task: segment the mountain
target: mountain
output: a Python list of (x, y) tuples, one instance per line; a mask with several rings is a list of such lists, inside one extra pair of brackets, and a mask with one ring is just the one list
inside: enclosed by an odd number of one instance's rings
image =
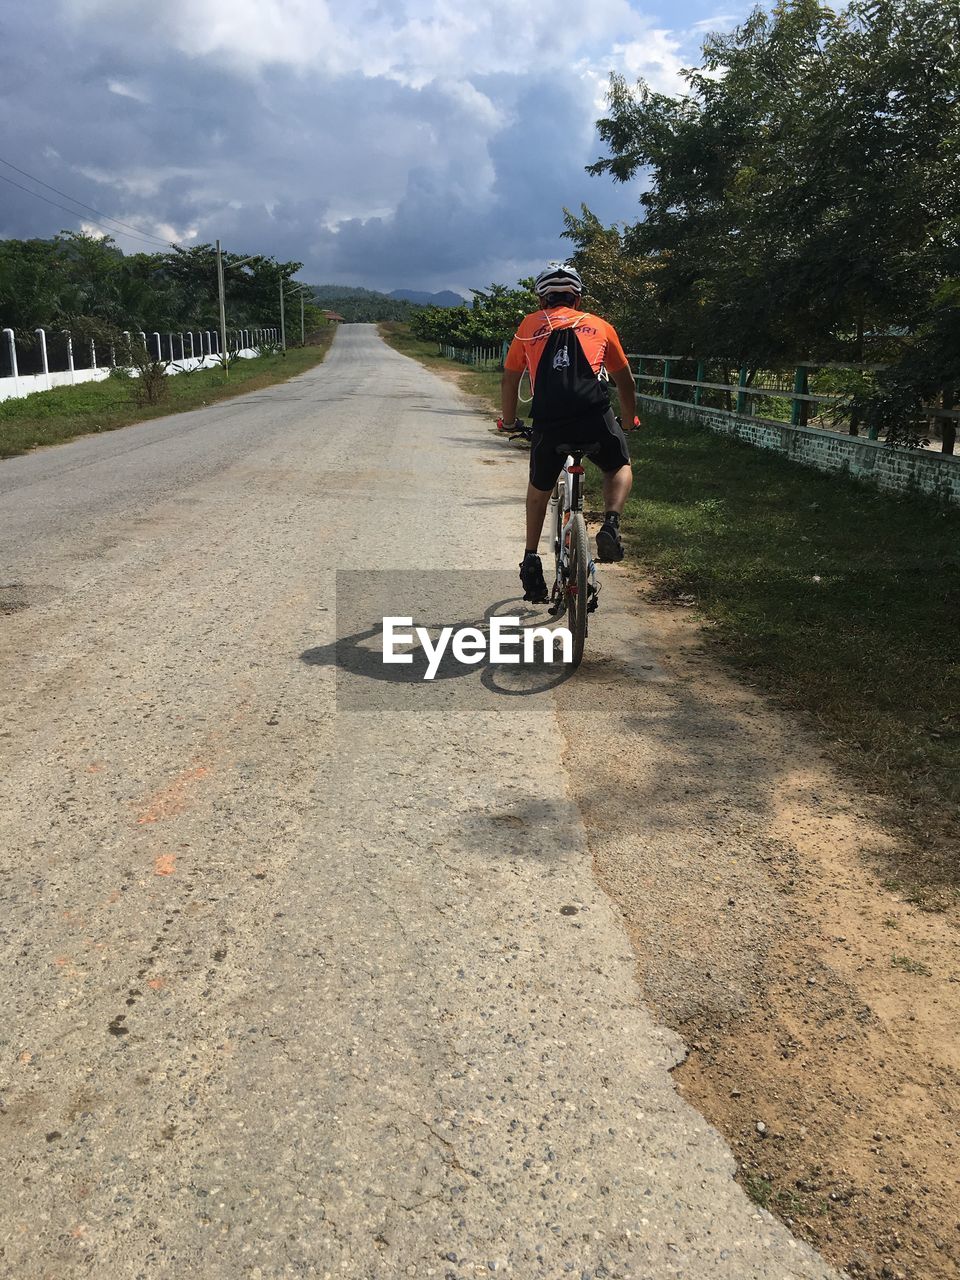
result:
[(377, 322), (383, 320), (407, 320), (414, 308), (409, 301), (368, 289), (334, 284), (309, 285), (317, 305), (323, 309), (337, 312), (346, 322)]
[(407, 320), (419, 305), (430, 305), (452, 307), (464, 305), (464, 299), (452, 291), (433, 293), (408, 290), (396, 290), (389, 294), (359, 287), (334, 284), (308, 285), (312, 292), (317, 305), (326, 310), (335, 311), (348, 322), (375, 322), (383, 320)]
[(466, 299), (448, 289), (437, 293), (432, 293), (413, 290), (399, 289), (391, 292), (389, 296), (395, 299), (404, 300), (421, 305), (432, 305), (442, 307), (457, 307), (466, 305)]

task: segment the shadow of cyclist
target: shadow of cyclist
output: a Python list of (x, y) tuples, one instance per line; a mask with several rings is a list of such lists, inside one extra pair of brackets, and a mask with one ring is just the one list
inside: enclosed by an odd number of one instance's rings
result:
[(336, 638), (332, 643), (307, 649), (300, 655), (301, 661), (310, 666), (333, 667), (351, 677), (395, 685), (435, 687), (449, 681), (473, 676), (489, 692), (506, 697), (529, 696), (545, 693), (565, 682), (573, 672), (563, 664), (546, 662), (542, 657), (531, 663), (490, 662), (490, 621), (506, 607), (511, 609), (509, 616), (519, 616), (521, 625), (543, 625), (543, 618), (514, 599), (505, 599), (490, 605), (481, 618), (468, 621), (417, 623), (426, 628), (434, 642), (441, 627), (453, 626), (453, 630), (474, 629), (486, 638), (487, 643), (480, 661), (469, 664), (457, 659), (449, 642), (428, 680), (431, 659), (419, 642), (394, 645), (394, 652), (410, 657), (407, 663), (386, 663), (383, 652), (383, 618), (377, 619), (364, 628)]

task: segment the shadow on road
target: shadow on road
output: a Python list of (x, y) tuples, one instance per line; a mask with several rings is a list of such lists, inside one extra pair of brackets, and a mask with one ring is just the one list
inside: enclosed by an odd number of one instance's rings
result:
[[(560, 663), (543, 661), (542, 653), (533, 663), (491, 661), (489, 657), (491, 620), (497, 616), (519, 618), (520, 626), (545, 626), (549, 620), (514, 597), (501, 598), (484, 609), (482, 616), (454, 615), (444, 608), (424, 606), (418, 611), (399, 602), (393, 593), (383, 599), (384, 575), (354, 574), (348, 577), (368, 584), (372, 578), (375, 600), (367, 600), (358, 620), (358, 593), (343, 590), (340, 580), (348, 575), (338, 574), (337, 636), (332, 643), (307, 649), (299, 656), (306, 665), (336, 668), (338, 706), (352, 708), (389, 704), (388, 689), (396, 689), (401, 698), (397, 705), (407, 709), (421, 706), (417, 694), (428, 700), (447, 685), (462, 684), (465, 701), (471, 706), (488, 701), (487, 695), (513, 698), (543, 695), (567, 681), (574, 672)], [(434, 645), (442, 628), (472, 629), (482, 636), (487, 644), (479, 661), (468, 664), (456, 658), (450, 644), (431, 668), (431, 657), (418, 641), (396, 645), (396, 653), (409, 660), (392, 664), (384, 660), (384, 618), (410, 616), (414, 626), (424, 627)], [(382, 692), (372, 697), (360, 686), (380, 685)], [(359, 592), (361, 602), (369, 592)]]

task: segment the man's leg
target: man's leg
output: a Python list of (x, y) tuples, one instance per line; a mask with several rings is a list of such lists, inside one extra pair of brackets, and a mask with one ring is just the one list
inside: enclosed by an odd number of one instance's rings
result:
[(615, 470), (605, 472), (603, 482), (604, 506), (604, 521), (597, 535), (598, 558), (604, 562), (618, 561), (623, 558), (623, 547), (620, 532), (620, 516), (632, 487), (632, 467), (625, 463)]
[(599, 429), (600, 449), (596, 460), (603, 471), (604, 521), (597, 535), (597, 551), (599, 560), (605, 562), (622, 560), (624, 554), (620, 530), (620, 517), (632, 487), (633, 478), (629, 450), (624, 432), (612, 413), (608, 412), (604, 417)]
[(526, 502), (526, 534), (525, 553), (537, 551), (548, 505), (552, 493), (552, 489), (544, 491), (535, 487), (532, 483), (528, 483)]
[(524, 590), (524, 599), (537, 603), (544, 602), (550, 597), (543, 574), (542, 563), (537, 551), (546, 512), (552, 489), (542, 490), (528, 482), (526, 505), (526, 540), (524, 557), (520, 567), (521, 580)]
[(604, 474), (603, 483), (604, 509), (605, 513), (615, 512), (621, 514), (632, 488), (633, 480), (632, 468), (630, 464), (625, 464), (615, 471)]

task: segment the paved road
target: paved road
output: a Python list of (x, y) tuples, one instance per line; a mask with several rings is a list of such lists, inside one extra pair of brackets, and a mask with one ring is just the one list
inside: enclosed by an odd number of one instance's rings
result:
[[(2, 1200), (0, 1204), (0, 1274), (19, 1277), (517, 1277), (825, 1277), (832, 1273), (738, 1190), (728, 1149), (671, 1086), (680, 1045), (639, 1007), (628, 943), (616, 913), (593, 881), (584, 830), (568, 784), (554, 694), (502, 698), (486, 709), (449, 700), (372, 712), (337, 709), (332, 651), (335, 569), (516, 568), (522, 462), (492, 447), (475, 415), (450, 385), (386, 348), (369, 326), (343, 328), (324, 366), (282, 387), (0, 464), (0, 753)], [(638, 680), (658, 674), (630, 648)]]

